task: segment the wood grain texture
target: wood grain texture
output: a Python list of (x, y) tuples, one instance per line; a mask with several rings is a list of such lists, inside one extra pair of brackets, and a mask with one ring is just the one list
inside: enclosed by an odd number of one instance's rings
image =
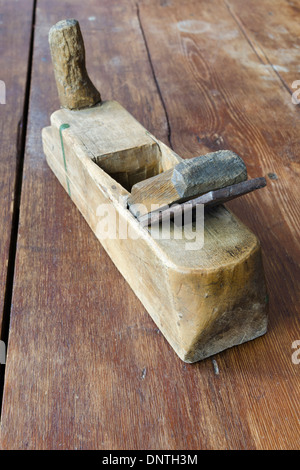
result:
[(26, 0), (20, 3), (14, 0), (8, 2), (0, 0), (0, 79), (5, 85), (5, 104), (0, 103), (0, 131), (1, 141), (0, 164), (1, 168), (0, 177), (0, 211), (1, 215), (0, 238), (0, 333), (2, 328), (2, 318), (7, 278), (9, 252), (12, 230), (12, 226), (17, 174), (20, 168), (20, 162), (22, 150), (22, 137), (24, 117), (24, 107), (27, 77), (27, 70), (30, 46), (33, 6), (33, 0)]
[[(13, 301), (1, 430), (1, 448), (65, 449), (299, 449), (299, 365), (291, 363), (292, 342), (299, 338), (299, 213), (297, 184), (299, 173), (298, 111), (280, 82), (261, 80), (261, 73), (268, 74), (223, 1), (153, 1), (139, 4), (89, 1), (68, 3), (40, 0), (38, 4), (33, 76)], [(260, 238), (264, 252), (265, 269), (270, 293), (270, 327), (268, 335), (215, 356), (219, 372), (209, 359), (193, 365), (184, 364), (176, 356), (109, 259), (45, 163), (39, 134), (58, 104), (47, 41), (50, 26), (64, 17), (78, 17), (87, 48), (87, 68), (103, 99), (117, 99), (149, 130), (167, 143), (168, 136), (179, 155), (190, 157), (227, 147), (245, 158), (250, 178), (276, 172), (277, 179), (269, 179), (268, 188), (230, 203), (230, 207)]]
[[(150, 375), (155, 374), (155, 358), (148, 360), (154, 351), (161, 356), (161, 346), (165, 344), (166, 354), (174, 355), (155, 325), (103, 250), (76, 208), (62, 189), (46, 163), (42, 148), (41, 129), (49, 124), (50, 115), (59, 105), (47, 37), (50, 27), (63, 17), (78, 17), (85, 40), (87, 65), (91, 78), (105, 99), (116, 98), (143, 124), (158, 137), (168, 142), (166, 117), (153, 78), (134, 3), (121, 6), (107, 2), (90, 1), (85, 4), (78, 0), (66, 5), (58, 1), (39, 1), (37, 5), (31, 100), (24, 170), (23, 192), (15, 276), (14, 301), (12, 310), (1, 427), (1, 448), (136, 448), (143, 442), (147, 448), (164, 445), (150, 431), (157, 423), (162, 431), (165, 421), (163, 409), (154, 417), (149, 405), (152, 400), (152, 386), (148, 381)], [(145, 439), (140, 433), (139, 428), (145, 428)], [(19, 385), (14, 381), (18, 375), (20, 379)]]
[(91, 81), (86, 70), (85, 57), (85, 48), (79, 24), (76, 19), (68, 19), (60, 21), (53, 25), (49, 32), (49, 42), (51, 53), (53, 67), (61, 106), (70, 109), (80, 109), (93, 106), (101, 101), (100, 94)]
[[(227, 363), (235, 376), (237, 363), (247, 365), (243, 373), (243, 385), (236, 386), (235, 397), (245, 393), (243, 401), (244, 405), (250, 398), (249, 381), (261, 397), (244, 416), (251, 429), (250, 433), (257, 448), (274, 447), (299, 447), (299, 424), (296, 420), (300, 410), (295, 400), (299, 383), (299, 368), (291, 362), (291, 344), (299, 335), (299, 238), (297, 234), (299, 230), (298, 180), (299, 176), (299, 109), (292, 104), (290, 95), (279, 79), (271, 85), (269, 80), (261, 80), (261, 74), (271, 74), (261, 64), (252, 48), (246, 40), (224, 2), (214, 1), (207, 4), (203, 2), (190, 2), (182, 4), (175, 2), (165, 2), (164, 6), (151, 2), (143, 2), (140, 7), (140, 16), (155, 72), (165, 103), (171, 128), (171, 139), (175, 151), (181, 155), (193, 156), (208, 149), (228, 148), (243, 156), (250, 177), (271, 174), (272, 179), (268, 178), (268, 193), (262, 190), (227, 205), (259, 236), (262, 244), (266, 274), (270, 295), (270, 321), (269, 332), (263, 340), (254, 357), (242, 356), (241, 351), (233, 350), (228, 363), (229, 356), (218, 359)], [(255, 375), (251, 372), (251, 363), (256, 360), (257, 367)], [(183, 101), (178, 90), (187, 90)], [(172, 49), (172, 61), (166, 61)], [(168, 83), (172, 76), (172, 88)]]
[[(154, 139), (148, 135), (148, 131), (138, 122), (116, 101), (104, 101), (101, 105), (84, 110), (80, 113), (74, 112), (69, 113), (68, 110), (61, 110), (51, 116), (51, 121), (59, 122), (61, 127), (66, 124), (74, 129), (83, 149), (88, 149), (89, 157), (99, 166), (128, 190), (138, 181), (156, 174), (162, 170), (160, 163), (160, 148)], [(66, 154), (73, 149), (73, 142), (66, 141), (64, 145)], [(101, 107), (101, 113), (97, 112)]]
[[(268, 74), (262, 73), (261, 78), (272, 83), (278, 83), (278, 79), (281, 80), (283, 86), (292, 93), (296, 91), (292, 84), (299, 79), (300, 24), (299, 25), (300, 3), (296, 0), (266, 0), (259, 2), (252, 0), (245, 2), (241, 0), (225, 0), (226, 6), (236, 22), (242, 33), (251, 46), (261, 63), (261, 69), (266, 69), (270, 72)], [(296, 86), (299, 90), (299, 82)]]

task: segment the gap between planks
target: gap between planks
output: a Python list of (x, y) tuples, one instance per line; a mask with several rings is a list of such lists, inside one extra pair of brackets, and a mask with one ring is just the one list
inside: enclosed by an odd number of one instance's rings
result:
[(166, 104), (161, 91), (158, 80), (156, 76), (154, 67), (149, 47), (147, 41), (140, 14), (139, 3), (136, 3), (137, 18), (144, 43), (146, 51), (153, 77), (161, 102), (166, 117), (167, 127), (168, 132), (167, 133), (168, 140), (168, 144), (172, 150), (174, 150), (172, 144), (171, 133), (171, 127), (169, 118)]

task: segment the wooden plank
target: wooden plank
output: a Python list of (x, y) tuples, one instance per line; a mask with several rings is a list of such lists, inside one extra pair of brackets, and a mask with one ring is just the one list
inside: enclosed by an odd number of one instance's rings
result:
[[(222, 1), (202, 2), (153, 1), (138, 6), (132, 3), (117, 5), (113, 2), (77, 1), (65, 5), (56, 1), (38, 3), (33, 78), (20, 224), (1, 434), (2, 448), (57, 449), (222, 449), (299, 448), (297, 391), (299, 365), (293, 364), (291, 346), (299, 329), (297, 311), (299, 270), (298, 264), (296, 171), (297, 167), (296, 112), (290, 101), (290, 95), (276, 84), (271, 89), (260, 78), (260, 63)], [(93, 81), (104, 99), (117, 99), (158, 138), (166, 141), (169, 135), (176, 151), (183, 156), (194, 156), (221, 148), (229, 148), (245, 157), (251, 178), (272, 172), (277, 174), (277, 179), (268, 180), (268, 189), (230, 204), (239, 217), (254, 230), (262, 241), (270, 296), (270, 329), (268, 334), (258, 339), (191, 366), (183, 363), (175, 355), (106, 255), (46, 165), (42, 152), (40, 131), (49, 121), (49, 113), (59, 107), (47, 44), (47, 34), (50, 26), (64, 17), (77, 17), (80, 21), (87, 48), (87, 65)], [(259, 67), (241, 67), (241, 58), (246, 52)], [(143, 40), (143, 33), (160, 93), (157, 93)], [(219, 25), (210, 30), (206, 23)]]
[(261, 73), (261, 79), (275, 83), (280, 79), (284, 87), (292, 93), (300, 89), (299, 82), (293, 86), (294, 81), (299, 80), (300, 31), (300, 25), (298, 20), (300, 11), (300, 5), (298, 1), (276, 0), (275, 2), (271, 0), (266, 0), (259, 2), (252, 0), (245, 2), (241, 0), (225, 0), (226, 5), (241, 31), (250, 44), (265, 69), (269, 69), (270, 74)]
[[(103, 99), (117, 99), (146, 127), (160, 139), (168, 142), (166, 117), (154, 82), (137, 16), (135, 2), (119, 5), (109, 1), (103, 2), (77, 0), (67, 4), (59, 1), (38, 1), (37, 11), (28, 133), (26, 149), (16, 268), (1, 429), (1, 448), (104, 448), (137, 447), (141, 437), (138, 428), (150, 429), (158, 422), (160, 430), (165, 426), (161, 411), (155, 418), (149, 410), (145, 416), (142, 411), (152, 398), (152, 388), (148, 380), (155, 371), (155, 357), (148, 359), (155, 350), (159, 356), (163, 345), (167, 354), (175, 355), (98, 242), (87, 225), (58, 182), (46, 163), (42, 148), (41, 129), (50, 124), (50, 115), (59, 105), (48, 43), (48, 31), (52, 25), (63, 18), (79, 18), (87, 49), (87, 68)], [(142, 438), (146, 446), (160, 445), (151, 433)], [(137, 406), (136, 413), (129, 410), (135, 401)]]
[[(1, 82), (0, 127), (1, 144), (0, 161), (1, 168), (0, 177), (0, 211), (1, 215), (0, 234), (0, 330), (1, 333), (6, 289), (11, 289), (7, 284), (7, 275), (9, 259), (9, 254), (12, 232), (14, 204), (18, 198), (18, 188), (17, 174), (20, 169), (20, 160), (22, 156), (22, 143), (23, 125), (25, 117), (24, 112), (24, 107), (27, 77), (28, 58), (29, 54), (33, 8), (33, 0), (26, 0), (20, 3), (16, 0), (8, 1), (0, 0), (0, 78)], [(10, 275), (12, 266), (10, 266)], [(5, 306), (9, 309), (9, 305)]]
[[(224, 3), (219, 1), (205, 2), (195, 2), (182, 3), (176, 2), (143, 2), (140, 8), (141, 22), (149, 48), (155, 73), (165, 104), (171, 128), (171, 138), (175, 151), (181, 155), (194, 156), (209, 149), (229, 148), (244, 158), (250, 177), (271, 174), (266, 189), (230, 203), (232, 209), (258, 236), (262, 243), (267, 280), (270, 294), (270, 321), (269, 332), (262, 340), (242, 349), (236, 349), (218, 357), (218, 364), (230, 374), (226, 379), (226, 390), (229, 391), (228, 382), (235, 384), (234, 399), (237, 412), (248, 429), (240, 434), (251, 436), (253, 446), (257, 448), (298, 448), (300, 435), (294, 432), (299, 429), (297, 395), (299, 387), (299, 367), (291, 361), (292, 343), (299, 335), (299, 228), (298, 180), (299, 150), (299, 116), (297, 107), (292, 104), (290, 95), (279, 80), (275, 81), (261, 80), (262, 74), (270, 74), (269, 70), (263, 67)], [(183, 97), (177, 90), (186, 90)], [(167, 60), (172, 49), (172, 61)], [(172, 86), (168, 83), (172, 76)]]

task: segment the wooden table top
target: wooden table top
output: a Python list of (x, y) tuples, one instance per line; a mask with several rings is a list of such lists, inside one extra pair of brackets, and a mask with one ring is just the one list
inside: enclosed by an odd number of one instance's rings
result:
[[(0, 228), (0, 314), (1, 338), (7, 346), (6, 366), (1, 365), (1, 449), (7, 449), (296, 449), (300, 447), (299, 379), (300, 375), (299, 261), (299, 199), (300, 147), (299, 126), (300, 74), (299, 70), (300, 44), (299, 1), (273, 0), (191, 0), (87, 1), (36, 0), (0, 0), (0, 79), (6, 84), (6, 104), (0, 104), (0, 127), (1, 143), (0, 202), (2, 221)], [(49, 124), (50, 114), (59, 107), (47, 37), (50, 26), (64, 18), (79, 19), (85, 42), (89, 74), (104, 99), (116, 99), (159, 139), (169, 145), (182, 157), (192, 157), (223, 148), (235, 151), (244, 159), (250, 177), (266, 176), (268, 183), (265, 189), (231, 202), (227, 205), (260, 238), (270, 301), (268, 334), (192, 365), (183, 363), (176, 355), (118, 271), (48, 167), (42, 150), (41, 129)]]

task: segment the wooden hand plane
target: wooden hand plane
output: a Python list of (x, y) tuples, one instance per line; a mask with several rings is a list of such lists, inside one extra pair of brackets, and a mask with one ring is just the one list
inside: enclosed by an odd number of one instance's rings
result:
[[(104, 101), (89, 78), (86, 70), (84, 45), (78, 22), (74, 20), (64, 20), (53, 26), (48, 34), (56, 82), (62, 108), (51, 115), (51, 125), (42, 130), (43, 148), (49, 165), (109, 255), (168, 341), (182, 360), (192, 363), (264, 334), (267, 328), (267, 297), (260, 245), (255, 235), (236, 218), (222, 203), (265, 185), (264, 177), (248, 181), (246, 166), (239, 156), (227, 149), (190, 159), (184, 160), (149, 132), (116, 101)], [(190, 220), (180, 226), (176, 221), (177, 215), (186, 209), (192, 214)], [(197, 227), (197, 209), (204, 206), (213, 206), (199, 212), (205, 224)], [(196, 239), (202, 229), (202, 243), (191, 242), (191, 232)]]

